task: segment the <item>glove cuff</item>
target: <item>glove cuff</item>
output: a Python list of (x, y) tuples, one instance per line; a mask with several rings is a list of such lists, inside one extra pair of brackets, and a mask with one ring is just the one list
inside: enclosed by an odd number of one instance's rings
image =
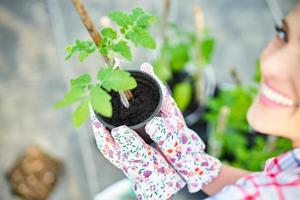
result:
[(188, 189), (190, 193), (194, 193), (197, 192), (203, 188), (203, 186), (209, 183), (218, 176), (222, 165), (220, 161), (217, 159), (207, 154), (203, 153), (200, 155), (194, 156), (193, 160), (194, 159), (195, 159), (197, 163), (197, 167), (196, 164), (194, 170), (194, 175), (190, 176), (183, 176), (185, 179), (187, 183)]

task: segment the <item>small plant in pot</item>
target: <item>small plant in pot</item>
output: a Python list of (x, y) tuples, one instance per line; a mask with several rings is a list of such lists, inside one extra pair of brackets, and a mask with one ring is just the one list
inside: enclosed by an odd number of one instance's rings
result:
[(140, 45), (146, 48), (153, 49), (156, 47), (155, 41), (147, 29), (157, 18), (140, 8), (135, 8), (129, 14), (122, 12), (110, 12), (108, 16), (110, 20), (114, 22), (118, 28), (108, 27), (103, 28), (99, 33), (91, 21), (81, 1), (73, 0), (73, 3), (84, 24), (92, 36), (93, 41), (82, 41), (78, 40), (73, 44), (65, 48), (68, 53), (66, 60), (77, 54), (80, 61), (84, 61), (88, 56), (94, 53), (100, 53), (104, 58), (105, 62), (101, 65), (94, 82), (92, 76), (88, 74), (83, 74), (76, 78), (70, 80), (70, 89), (61, 100), (54, 105), (55, 108), (60, 108), (77, 103), (78, 105), (73, 114), (73, 123), (75, 127), (79, 127), (88, 118), (90, 105), (95, 112), (98, 119), (109, 129), (122, 125), (126, 125), (135, 130), (140, 134), (146, 142), (151, 143), (150, 137), (143, 133), (143, 126), (153, 117), (159, 112), (162, 101), (162, 94), (158, 82), (146, 73), (136, 70), (126, 70), (119, 69), (119, 60), (116, 56), (118, 54), (130, 62), (132, 56), (130, 46), (132, 44), (136, 46)]

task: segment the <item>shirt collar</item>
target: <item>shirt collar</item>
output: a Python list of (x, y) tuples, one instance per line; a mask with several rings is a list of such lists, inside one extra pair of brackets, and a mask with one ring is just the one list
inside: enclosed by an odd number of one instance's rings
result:
[(272, 159), (267, 160), (265, 167), (265, 171), (268, 172), (275, 172), (273, 173), (284, 171), (292, 168), (299, 167), (300, 167), (300, 148), (296, 148), (292, 150), (280, 155), (276, 157), (270, 158)]

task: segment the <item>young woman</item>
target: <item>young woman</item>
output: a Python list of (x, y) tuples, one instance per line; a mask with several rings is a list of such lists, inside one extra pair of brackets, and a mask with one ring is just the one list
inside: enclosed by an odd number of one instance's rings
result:
[[(248, 122), (257, 131), (270, 135), (282, 136), (290, 139), (293, 143), (294, 149), (284, 154), (267, 161), (263, 171), (255, 173), (221, 164), (219, 160), (204, 153), (204, 145), (199, 136), (187, 127), (180, 112), (172, 98), (168, 94), (166, 89), (162, 86), (164, 97), (160, 117), (156, 117), (147, 124), (145, 130), (155, 142), (156, 148), (149, 146), (132, 130), (125, 126), (114, 128), (110, 134), (97, 119), (91, 110), (91, 116), (93, 128), (98, 147), (105, 157), (122, 170), (133, 182), (135, 191), (138, 199), (156, 200), (169, 198), (187, 184), (189, 192), (195, 192), (201, 189), (211, 196), (209, 199), (245, 199), (249, 200), (256, 199), (280, 200), (293, 199), (300, 199), (300, 66), (300, 2), (282, 22), (281, 27), (276, 27), (277, 35), (264, 50), (261, 56), (262, 78), (260, 90), (248, 113)], [(142, 64), (141, 69), (156, 78), (150, 65)]]

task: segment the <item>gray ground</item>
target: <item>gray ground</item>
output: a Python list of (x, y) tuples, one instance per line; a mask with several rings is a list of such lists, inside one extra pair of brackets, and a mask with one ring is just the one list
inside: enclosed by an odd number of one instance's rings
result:
[[(83, 70), (96, 71), (96, 58), (89, 58), (87, 63), (81, 64), (74, 60), (66, 63), (63, 59), (65, 55), (64, 47), (78, 38), (85, 38), (89, 37), (69, 1), (49, 0), (0, 0), (0, 146), (0, 199), (7, 200), (19, 199), (10, 194), (4, 175), (16, 159), (29, 144), (37, 144), (64, 162), (64, 168), (58, 184), (50, 198), (54, 200), (67, 199), (75, 200), (90, 199), (95, 194), (116, 181), (124, 178), (121, 172), (115, 168), (98, 153), (89, 124), (77, 130), (71, 126), (71, 109), (59, 110), (54, 110), (51, 105), (61, 97), (66, 90), (66, 80)], [(175, 0), (172, 5), (171, 20), (176, 21), (181, 28), (192, 29), (193, 23), (192, 8), (195, 3), (200, 2), (205, 12), (206, 22), (211, 28), (217, 40), (217, 46), (213, 64), (219, 82), (231, 82), (228, 71), (232, 66), (236, 66), (242, 79), (248, 82), (253, 74), (255, 61), (262, 49), (274, 33), (273, 29), (274, 23), (270, 12), (265, 1), (261, 0), (207, 0), (197, 1), (193, 0), (185, 1)], [(162, 5), (161, 1), (119, 0), (104, 1), (96, 0), (85, 0), (87, 7), (97, 24), (99, 17), (112, 10), (129, 10), (134, 7), (139, 6), (160, 16)], [(133, 62), (130, 66), (137, 66), (150, 57), (151, 53), (138, 49)], [(286, 13), (296, 0), (285, 1), (280, 0), (281, 9)], [(177, 200), (184, 199), (184, 192), (176, 196)]]

